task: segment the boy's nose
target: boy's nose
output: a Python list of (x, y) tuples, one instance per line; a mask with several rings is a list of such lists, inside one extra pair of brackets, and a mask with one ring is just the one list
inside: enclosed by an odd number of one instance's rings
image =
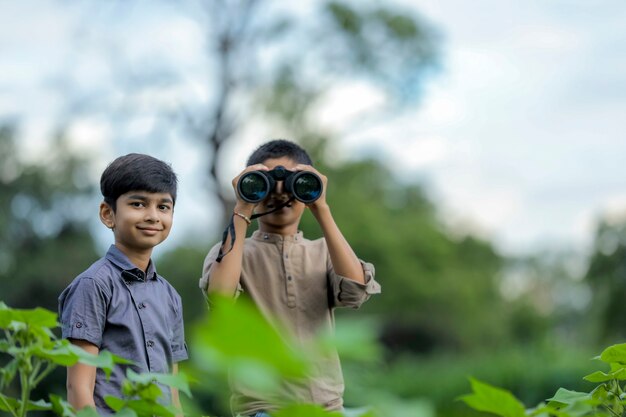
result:
[(150, 206), (146, 209), (145, 214), (145, 219), (146, 221), (159, 222), (158, 209), (157, 207)]
[(284, 191), (284, 182), (282, 181), (277, 181), (275, 185), (274, 192), (277, 194), (282, 194)]

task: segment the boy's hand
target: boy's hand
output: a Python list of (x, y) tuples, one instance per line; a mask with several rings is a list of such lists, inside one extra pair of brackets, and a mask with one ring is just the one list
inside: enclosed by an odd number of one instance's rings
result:
[(249, 172), (254, 171), (269, 171), (268, 167), (262, 164), (256, 164), (247, 167), (241, 172), (232, 180), (232, 184), (237, 200), (235, 207), (235, 211), (237, 211), (250, 217), (252, 215), (253, 211), (257, 204), (248, 202), (242, 199), (237, 190), (237, 185), (241, 176)]
[(318, 175), (322, 181), (323, 185), (322, 192), (321, 196), (315, 201), (312, 203), (307, 205), (311, 210), (315, 211), (328, 206), (326, 199), (326, 195), (327, 185), (328, 180), (326, 176), (322, 174), (313, 167), (309, 165), (301, 164), (295, 165), (294, 171), (309, 171), (314, 173)]

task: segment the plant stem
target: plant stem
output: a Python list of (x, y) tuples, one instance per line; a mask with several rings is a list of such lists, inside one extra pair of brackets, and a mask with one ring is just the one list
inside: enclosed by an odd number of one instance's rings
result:
[(4, 397), (0, 397), (0, 398), (6, 407), (11, 413), (14, 417), (18, 417), (18, 416), (15, 411), (6, 400)]
[(38, 376), (34, 377), (32, 382), (31, 383), (31, 387), (35, 387), (56, 368), (56, 365), (55, 365), (51, 363), (46, 363), (46, 367), (43, 370)]
[(21, 406), (20, 411), (18, 417), (25, 417), (27, 413), (27, 408), (30, 396), (31, 388), (29, 384), (29, 378), (27, 374), (20, 372), (21, 394)]

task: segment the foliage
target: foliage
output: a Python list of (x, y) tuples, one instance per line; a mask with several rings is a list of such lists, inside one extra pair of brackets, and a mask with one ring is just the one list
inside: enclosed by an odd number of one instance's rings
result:
[(584, 377), (584, 380), (597, 384), (590, 392), (582, 392), (559, 388), (554, 396), (532, 409), (525, 409), (521, 402), (508, 391), (485, 383), (471, 378), (472, 393), (459, 398), (472, 408), (481, 411), (486, 411), (504, 417), (545, 416), (565, 417), (604, 416), (623, 416), (626, 411), (626, 394), (624, 390), (624, 381), (626, 381), (626, 344), (617, 344), (607, 348), (596, 358), (610, 367), (608, 371), (597, 371)]
[(120, 416), (150, 416), (173, 417), (177, 416), (180, 412), (172, 405), (164, 405), (158, 402), (163, 393), (156, 383), (158, 383), (167, 387), (175, 388), (189, 396), (191, 396), (187, 380), (184, 374), (170, 375), (172, 374), (146, 373), (137, 374), (129, 368), (122, 389), (123, 398), (117, 398), (109, 395), (105, 399), (106, 403)]
[[(209, 389), (227, 386), (229, 382), (244, 384), (265, 396), (276, 399), (276, 416), (331, 417), (338, 414), (324, 411), (319, 405), (302, 403), (277, 395), (282, 380), (300, 380), (306, 377), (315, 358), (326, 355), (336, 349), (348, 360), (378, 360), (379, 351), (372, 333), (363, 323), (343, 326), (339, 333), (321, 335), (309, 345), (296, 345), (286, 332), (281, 332), (267, 321), (252, 305), (243, 300), (234, 303), (230, 300), (215, 298), (212, 303), (212, 314), (198, 326), (193, 337), (193, 366), (191, 373)], [(5, 330), (5, 339), (0, 340), (0, 350), (13, 358), (1, 368), (0, 391), (0, 410), (9, 411), (13, 417), (24, 417), (31, 411), (49, 410), (63, 417), (88, 417), (97, 415), (93, 410), (85, 409), (76, 413), (69, 404), (57, 395), (50, 395), (48, 400), (30, 401), (31, 391), (57, 366), (72, 366), (78, 361), (103, 369), (108, 376), (113, 366), (130, 362), (104, 351), (95, 357), (65, 340), (57, 340), (50, 330), (57, 326), (56, 314), (41, 308), (26, 310), (11, 309), (0, 303), (0, 328)], [(174, 417), (178, 413), (172, 406), (159, 404), (161, 390), (155, 383), (174, 388), (190, 396), (191, 392), (184, 374), (175, 375), (146, 373), (138, 374), (127, 368), (127, 377), (122, 386), (123, 398), (107, 397), (106, 402), (120, 416), (153, 416)], [(406, 410), (395, 416), (412, 415), (424, 406), (390, 400), (386, 405), (350, 410), (351, 417), (378, 417), (380, 411), (393, 407), (397, 410)], [(17, 376), (20, 383), (21, 394), (18, 399), (5, 394)], [(225, 403), (227, 391), (217, 391)]]
[[(385, 323), (381, 326), (382, 338), (391, 349), (426, 353), (438, 349), (478, 349), (486, 344), (497, 345), (509, 339), (508, 313), (513, 306), (504, 304), (499, 291), (498, 275), (505, 261), (491, 244), (470, 236), (455, 237), (439, 222), (436, 208), (418, 184), (402, 182), (395, 178), (387, 167), (377, 160), (348, 161), (339, 167), (319, 164), (318, 168), (329, 178), (327, 194), (337, 223), (359, 257), (373, 263), (376, 268), (376, 275), (383, 288), (383, 294), (365, 305), (363, 309), (369, 313), (379, 313), (385, 317)], [(309, 238), (322, 236), (319, 227), (312, 216), (305, 215), (300, 227)]]
[(36, 163), (29, 162), (18, 152), (16, 131), (13, 126), (0, 126), (0, 282), (16, 284), (3, 286), (3, 300), (13, 306), (25, 308), (40, 306), (55, 310), (57, 296), (79, 270), (87, 267), (96, 257), (94, 241), (89, 232), (88, 222), (97, 216), (97, 207), (94, 203), (94, 210), (83, 210), (91, 198), (92, 187), (88, 181), (87, 163), (69, 152), (64, 136), (60, 134), (53, 142), (44, 159)]
[[(300, 381), (306, 378), (316, 358), (323, 357), (336, 348), (343, 357), (375, 360), (379, 352), (372, 332), (357, 323), (346, 326), (338, 333), (321, 335), (314, 341), (306, 345), (297, 344), (288, 332), (279, 329), (275, 323), (270, 324), (248, 300), (241, 298), (235, 303), (229, 299), (214, 297), (211, 302), (211, 313), (194, 328), (192, 339), (193, 356), (186, 372), (193, 375), (194, 379), (203, 381), (203, 389), (217, 393), (223, 402), (222, 406), (224, 414), (227, 408), (226, 404), (229, 394), (224, 388), (232, 384), (238, 386), (243, 385), (265, 398), (273, 398), (278, 409), (277, 414), (307, 417), (327, 415), (331, 417), (334, 413), (325, 412), (318, 406), (296, 402), (292, 399), (282, 397), (281, 381)], [(354, 417), (376, 417), (374, 410), (363, 409), (355, 412)]]
[(414, 103), (421, 94), (421, 85), (428, 71), (436, 65), (438, 54), (438, 39), (434, 31), (414, 10), (397, 4), (357, 3), (342, 1), (314, 1), (305, 20), (291, 8), (270, 0), (215, 3), (201, 3), (201, 13), (194, 13), (193, 17), (201, 21), (201, 29), (206, 35), (207, 59), (214, 68), (205, 88), (213, 96), (208, 108), (204, 101), (200, 109), (187, 108), (186, 127), (207, 146), (208, 170), (216, 198), (220, 201), (225, 216), (220, 223), (225, 227), (233, 201), (228, 179), (223, 178), (219, 165), (223, 155), (247, 127), (254, 125), (256, 118), (261, 117), (283, 136), (303, 141), (320, 139), (320, 126), (311, 124), (316, 109), (336, 86), (357, 82), (372, 87), (388, 98), (389, 107), (399, 108)]
[(371, 404), (383, 404), (386, 395), (391, 394), (403, 402), (427, 401), (429, 406), (438, 417), (453, 417), (461, 415), (478, 415), (463, 404), (452, 400), (467, 391), (467, 376), (471, 375), (477, 379), (505, 387), (525, 403), (535, 403), (552, 395), (556, 386), (567, 386), (576, 390), (584, 390), (591, 386), (589, 382), (581, 380), (580, 376), (591, 372), (595, 369), (588, 359), (593, 354), (593, 349), (565, 344), (542, 344), (513, 346), (503, 349), (491, 350), (486, 347), (481, 351), (459, 353), (440, 351), (427, 355), (396, 354), (381, 362), (343, 362), (344, 374), (347, 382), (346, 386), (345, 401), (347, 405), (359, 405), (362, 398), (368, 398)]
[(588, 269), (585, 278), (586, 282), (593, 288), (592, 313), (595, 320), (593, 326), (595, 333), (590, 336), (602, 343), (613, 343), (626, 337), (626, 307), (622, 297), (626, 290), (626, 222), (609, 222), (605, 220), (600, 223), (597, 229)]
[[(109, 375), (115, 363), (127, 363), (129, 362), (107, 352), (103, 352), (97, 356), (92, 355), (64, 340), (57, 340), (50, 330), (57, 326), (56, 314), (42, 308), (37, 308), (28, 310), (10, 309), (4, 303), (0, 302), (0, 327), (4, 332), (4, 338), (0, 340), (0, 352), (6, 354), (11, 359), (1, 368), (0, 389), (0, 410), (7, 411), (14, 417), (24, 417), (29, 411), (38, 410), (69, 410), (68, 405), (57, 397), (51, 397), (50, 403), (43, 400), (34, 401), (30, 400), (32, 390), (46, 378), (56, 366), (70, 366), (80, 362), (101, 368)], [(19, 382), (20, 393), (19, 398), (13, 398), (5, 394), (15, 380)]]
[[(80, 362), (102, 369), (108, 378), (115, 364), (128, 364), (132, 362), (103, 350), (97, 355), (90, 354), (66, 340), (58, 340), (51, 331), (57, 326), (57, 314), (43, 308), (27, 309), (11, 309), (0, 301), (0, 329), (4, 330), (5, 337), (0, 340), (0, 352), (6, 354), (10, 359), (0, 368), (0, 410), (7, 411), (14, 417), (24, 417), (31, 411), (51, 411), (62, 417), (86, 417), (99, 415), (92, 409), (84, 409), (76, 413), (70, 405), (57, 395), (49, 394), (49, 401), (41, 400), (34, 401), (30, 399), (33, 389), (38, 385), (58, 366), (68, 367)], [(104, 400), (121, 416), (129, 417), (154, 416), (175, 417), (178, 411), (171, 406), (165, 406), (158, 403), (163, 391), (154, 383), (159, 383), (167, 387), (173, 387), (186, 394), (191, 395), (186, 377), (182, 374), (176, 375), (149, 373), (136, 374), (128, 367), (127, 377), (122, 386), (123, 398), (108, 397)], [(15, 386), (14, 381), (19, 382), (19, 398), (13, 398), (5, 393)]]

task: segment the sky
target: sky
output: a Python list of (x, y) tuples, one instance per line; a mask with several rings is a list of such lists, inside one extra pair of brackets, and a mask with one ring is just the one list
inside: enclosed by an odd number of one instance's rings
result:
[[(442, 220), (453, 228), (471, 231), (493, 241), (504, 254), (518, 255), (557, 249), (588, 251), (599, 218), (617, 222), (626, 217), (626, 168), (622, 161), (626, 151), (626, 54), (626, 4), (621, 0), (532, 0), (521, 2), (486, 0), (397, 0), (398, 4), (415, 11), (438, 30), (441, 38), (441, 68), (427, 80), (420, 105), (369, 124), (354, 123), (384, 101), (373, 87), (357, 82), (345, 84), (329, 93), (316, 114), (321, 128), (335, 132), (339, 154), (359, 157), (375, 155), (391, 165), (398, 176), (423, 183), (441, 212)], [(191, 232), (215, 236), (210, 213), (215, 204), (197, 190), (205, 173), (199, 150), (189, 138), (154, 139), (165, 121), (157, 119), (147, 103), (158, 103), (173, 112), (184, 103), (207, 103), (211, 92), (202, 87), (207, 67), (198, 57), (204, 48), (201, 31), (191, 17), (151, 2), (135, 2), (121, 15), (118, 2), (66, 2), (51, 0), (27, 0), (18, 2), (0, 1), (0, 119), (20, 120), (23, 157), (35, 160), (45, 159), (50, 130), (71, 116), (71, 137), (76, 150), (97, 157), (93, 167), (94, 181), (109, 161), (122, 152), (148, 152), (171, 162), (179, 174), (181, 185), (176, 224), (170, 240), (180, 242)], [(113, 81), (119, 73), (139, 74), (148, 58), (156, 75), (173, 70), (185, 74), (182, 82), (128, 103)], [(226, 157), (227, 176), (236, 176), (249, 152), (263, 140), (266, 127), (253, 124), (243, 131), (237, 145)], [(115, 117), (125, 120), (123, 131), (114, 130), (107, 115), (89, 113), (77, 118), (83, 109), (102, 104), (119, 109)], [(132, 120), (123, 118), (132, 109)]]

